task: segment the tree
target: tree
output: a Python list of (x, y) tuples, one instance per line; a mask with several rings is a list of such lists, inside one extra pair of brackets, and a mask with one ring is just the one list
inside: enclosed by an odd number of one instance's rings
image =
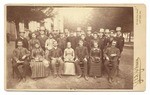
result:
[(7, 11), (7, 21), (11, 21), (9, 22), (13, 21), (16, 25), (16, 28), (18, 32), (19, 30), (19, 22), (24, 22), (25, 25), (28, 29), (28, 22), (32, 20), (33, 21), (40, 21), (44, 19), (45, 18), (49, 18), (47, 17), (52, 18), (54, 15), (53, 11), (52, 13), (53, 9), (54, 8), (47, 6), (8, 6), (6, 7)]

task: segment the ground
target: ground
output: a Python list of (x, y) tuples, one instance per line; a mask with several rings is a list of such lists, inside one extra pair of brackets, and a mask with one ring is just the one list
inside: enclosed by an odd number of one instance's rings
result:
[(122, 52), (120, 66), (120, 72), (119, 76), (115, 78), (114, 82), (112, 84), (108, 83), (106, 74), (105, 76), (104, 74), (102, 77), (95, 79), (91, 77), (90, 76), (88, 81), (87, 82), (84, 78), (78, 79), (77, 80), (77, 76), (64, 76), (61, 78), (53, 78), (53, 76), (52, 75), (48, 75), (50, 76), (46, 78), (42, 78), (40, 79), (34, 80), (29, 77), (27, 78), (26, 82), (21, 81), (19, 82), (18, 83), (17, 79), (12, 77), (12, 69), (11, 60), (10, 60), (12, 56), (12, 52), (14, 48), (14, 42), (9, 42), (11, 43), (7, 44), (7, 59), (6, 71), (7, 77), (6, 75), (7, 80), (6, 78), (7, 85), (5, 86), (9, 89), (112, 89), (110, 88), (117, 89), (132, 89), (133, 85), (132, 81), (133, 79), (133, 71), (132, 73), (133, 67), (133, 47), (132, 47), (129, 45), (128, 44), (125, 48), (124, 46), (124, 51)]

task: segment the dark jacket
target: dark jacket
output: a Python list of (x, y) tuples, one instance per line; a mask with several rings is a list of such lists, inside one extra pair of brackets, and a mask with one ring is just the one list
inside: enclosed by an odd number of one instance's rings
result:
[(28, 42), (29, 41), (25, 38), (18, 37), (15, 42), (15, 48), (19, 47), (17, 45), (18, 41), (22, 41), (23, 43), (23, 47), (27, 49), (29, 49)]
[(75, 55), (77, 59), (82, 60), (85, 58), (88, 58), (88, 52), (87, 47), (84, 46), (80, 47), (82, 46), (78, 46), (75, 51)]

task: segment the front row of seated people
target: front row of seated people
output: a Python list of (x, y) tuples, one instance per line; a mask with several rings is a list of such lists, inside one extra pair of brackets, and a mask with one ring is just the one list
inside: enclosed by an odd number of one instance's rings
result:
[[(101, 76), (102, 74), (102, 57), (104, 57), (105, 58), (104, 65), (105, 68), (108, 76), (108, 81), (111, 82), (112, 82), (113, 78), (115, 75), (117, 68), (118, 64), (118, 60), (120, 57), (120, 53), (119, 49), (115, 47), (116, 43), (116, 41), (113, 41), (111, 46), (109, 47), (104, 51), (103, 52), (103, 56), (100, 48), (99, 50), (98, 43), (96, 42), (94, 42), (94, 46), (91, 50), (89, 55), (88, 52), (88, 48), (83, 45), (83, 41), (81, 39), (79, 42), (79, 46), (74, 50), (75, 49), (71, 48), (71, 43), (69, 42), (67, 43), (67, 47), (64, 51), (63, 53), (59, 47), (58, 49), (58, 45), (57, 41), (53, 41), (53, 48), (45, 53), (44, 51), (38, 42), (34, 44), (34, 48), (32, 48), (31, 52), (27, 50), (28, 49), (22, 47), (23, 44), (22, 41), (18, 41), (17, 44), (18, 47), (13, 51), (13, 68), (15, 73), (17, 74), (19, 81), (23, 79), (25, 81), (29, 70), (30, 68), (32, 73), (31, 78), (36, 79), (36, 78), (47, 77), (49, 74), (48, 69), (51, 68), (51, 70), (53, 73), (54, 78), (59, 77), (61, 78), (63, 74), (64, 75), (76, 75), (77, 72), (78, 78), (81, 78), (82, 76), (86, 79), (84, 80), (88, 80), (88, 75), (93, 77), (96, 78)], [(23, 67), (23, 74), (21, 74), (18, 68), (21, 64)], [(81, 65), (82, 63), (82, 67), (81, 69)]]

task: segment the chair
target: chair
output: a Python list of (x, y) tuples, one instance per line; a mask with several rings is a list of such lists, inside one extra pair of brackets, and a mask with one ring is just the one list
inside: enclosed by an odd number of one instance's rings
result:
[(14, 79), (14, 70), (13, 65), (14, 63), (12, 62), (14, 62), (12, 58), (11, 57), (12, 69), (12, 76)]
[[(13, 67), (14, 61), (14, 59), (12, 58), (10, 59), (12, 66), (12, 74), (13, 80), (15, 77), (15, 72)], [(23, 64), (22, 66), (19, 68), (23, 68)]]

